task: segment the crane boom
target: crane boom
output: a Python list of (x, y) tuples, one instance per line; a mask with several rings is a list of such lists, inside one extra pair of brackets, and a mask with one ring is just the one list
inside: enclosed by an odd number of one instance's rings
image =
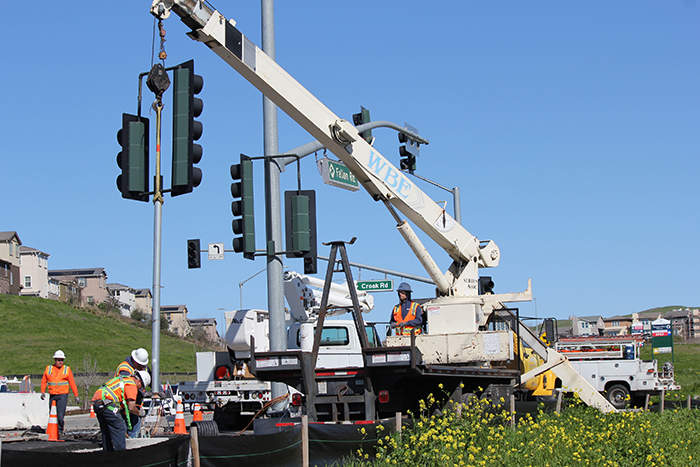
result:
[(151, 12), (164, 18), (164, 13), (172, 9), (193, 30), (187, 34), (194, 39), (204, 43), (342, 161), (352, 172), (368, 193), (376, 200), (382, 200), (391, 204), (447, 252), (454, 262), (444, 279), (435, 281), (444, 295), (468, 296), (478, 294), (478, 267), (497, 267), (500, 257), (499, 249), (493, 241), (481, 242), (428, 196), (402, 172), (394, 167), (382, 154), (366, 142), (351, 123), (338, 117), (234, 26), (236, 24), (202, 2), (187, 0), (155, 0)]

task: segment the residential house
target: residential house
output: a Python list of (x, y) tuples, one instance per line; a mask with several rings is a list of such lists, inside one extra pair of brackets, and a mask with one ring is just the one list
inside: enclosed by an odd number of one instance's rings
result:
[(6, 294), (19, 295), (21, 287), (20, 270), (20, 247), (22, 243), (16, 231), (0, 232), (0, 293)]
[(48, 262), (49, 254), (36, 249), (24, 246), (20, 246), (20, 255), (21, 295), (41, 297), (45, 299), (49, 299)]
[(627, 317), (619, 315), (608, 318), (603, 318), (604, 326), (604, 335), (627, 335), (631, 333), (631, 326), (633, 321), (631, 317)]
[(676, 309), (666, 313), (663, 317), (672, 323), (673, 334), (681, 337), (685, 339), (689, 339), (700, 338), (700, 310), (696, 309), (687, 309)]
[(104, 268), (87, 268), (83, 269), (48, 270), (49, 278), (55, 278), (64, 284), (65, 288), (65, 295), (63, 289), (61, 299), (71, 303), (71, 293), (77, 292), (77, 303), (81, 306), (91, 305), (96, 306), (103, 302), (109, 300), (110, 296), (106, 281), (108, 276)]
[(201, 329), (208, 340), (212, 342), (217, 342), (221, 339), (217, 331), (217, 323), (215, 318), (202, 318), (200, 319), (190, 319), (189, 323), (193, 332), (198, 329)]
[(570, 317), (572, 324), (572, 331), (573, 335), (582, 335), (580, 336), (591, 335), (598, 336), (603, 334), (605, 326), (602, 316), (598, 315), (596, 316), (578, 317), (574, 316)]
[(144, 313), (152, 316), (152, 295), (150, 289), (147, 288), (143, 289), (136, 289), (135, 294), (135, 307)]
[(652, 327), (651, 323), (656, 320), (662, 317), (658, 311), (645, 311), (647, 312), (635, 313), (632, 314), (633, 321), (632, 325), (633, 329), (641, 327), (641, 332), (645, 335), (651, 335), (651, 331)]
[(160, 310), (161, 316), (168, 320), (169, 326), (169, 330), (181, 337), (187, 336), (190, 331), (189, 322), (187, 316), (188, 311), (186, 305), (176, 305), (172, 306), (161, 306)]
[(136, 306), (136, 290), (128, 286), (116, 283), (107, 284), (108, 291), (115, 301), (120, 310), (120, 311), (123, 316), (130, 317), (132, 312)]

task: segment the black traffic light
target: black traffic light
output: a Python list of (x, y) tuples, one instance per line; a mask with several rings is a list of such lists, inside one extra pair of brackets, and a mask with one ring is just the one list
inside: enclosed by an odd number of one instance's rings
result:
[(254, 216), (254, 208), (253, 167), (251, 158), (242, 154), (240, 154), (240, 164), (231, 165), (230, 169), (232, 180), (235, 182), (231, 184), (231, 193), (234, 200), (231, 205), (232, 214), (235, 217), (232, 222), (232, 229), (235, 235), (241, 235), (241, 237), (234, 237), (233, 242), (233, 248), (236, 253), (243, 253), (244, 257), (248, 259), (254, 259), (255, 247)]
[(304, 258), (304, 274), (317, 274), (317, 243), (315, 190), (295, 190), (285, 192), (285, 211), (286, 249), (288, 258)]
[(193, 97), (203, 89), (203, 77), (194, 74), (194, 61), (190, 60), (177, 66), (173, 71), (173, 149), (171, 181), (171, 197), (191, 192), (201, 183), (202, 175), (201, 169), (193, 166), (201, 161), (202, 153), (202, 146), (193, 142), (200, 138), (203, 130), (202, 123), (193, 119), (201, 115), (203, 108), (203, 100)]
[[(420, 154), (420, 143), (411, 138), (406, 133), (399, 132), (398, 137), (400, 143), (405, 145), (399, 147), (400, 161), (400, 170), (412, 173), (416, 170), (416, 159)], [(418, 130), (405, 122), (405, 128), (415, 134), (418, 134)]]
[(491, 294), (493, 293), (494, 283), (490, 276), (483, 276), (479, 278), (479, 295)]
[[(368, 110), (361, 106), (361, 110), (359, 113), (353, 114), (353, 122), (354, 126), (358, 126), (362, 124), (368, 123), (371, 121), (370, 118), (369, 110)], [(370, 142), (372, 138), (372, 130), (366, 130), (359, 134), (368, 142)]]
[(191, 239), (187, 240), (188, 260), (188, 268), (190, 269), (201, 268), (201, 258), (200, 239)]
[(117, 158), (117, 164), (121, 168), (121, 172), (116, 181), (118, 189), (121, 193), (123, 198), (141, 201), (148, 201), (149, 181), (149, 119), (128, 114), (122, 114), (122, 127), (117, 134), (117, 139), (122, 149)]

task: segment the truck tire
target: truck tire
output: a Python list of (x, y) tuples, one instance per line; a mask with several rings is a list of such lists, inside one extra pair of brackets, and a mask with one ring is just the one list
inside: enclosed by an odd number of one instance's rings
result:
[(219, 408), (217, 407), (214, 411), (213, 419), (216, 423), (220, 431), (231, 430), (235, 430), (237, 427), (237, 422), (241, 411), (230, 409), (232, 408), (227, 409), (224, 405), (224, 408)]
[(609, 402), (617, 409), (622, 409), (626, 407), (629, 403), (630, 399), (630, 391), (625, 385), (621, 384), (615, 384), (606, 389), (606, 397)]

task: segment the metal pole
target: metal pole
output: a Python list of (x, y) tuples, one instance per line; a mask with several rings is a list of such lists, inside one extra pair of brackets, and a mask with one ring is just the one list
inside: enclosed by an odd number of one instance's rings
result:
[[(283, 258), (274, 252), (283, 250), (282, 233), (280, 184), (280, 174), (285, 167), (272, 158), (266, 158), (265, 163), (266, 233), (266, 246), (268, 250), (267, 263), (267, 271), (270, 347), (270, 351), (281, 351), (286, 350), (286, 334), (284, 314), (283, 275)], [(278, 155), (278, 141), (277, 108), (271, 100), (263, 95), (264, 156)], [(262, 50), (274, 60), (275, 56), (274, 21), (274, 0), (261, 0), (262, 20)], [(280, 397), (288, 391), (283, 383), (274, 382), (271, 388), (271, 395), (273, 399)], [(281, 402), (272, 408), (277, 409), (281, 407)], [(271, 252), (268, 245), (272, 246)]]
[(460, 191), (459, 187), (453, 187), (452, 191), (454, 203), (454, 218), (457, 223), (461, 225), (461, 208), (460, 195)]
[(155, 107), (156, 111), (156, 171), (154, 191), (154, 232), (153, 267), (153, 294), (152, 327), (152, 346), (151, 350), (152, 366), (152, 378), (151, 387), (154, 393), (160, 392), (159, 369), (160, 325), (160, 304), (161, 282), (161, 250), (162, 228), (162, 210), (163, 200), (160, 182), (161, 143), (160, 139), (161, 133), (161, 119), (162, 103), (159, 98)]

